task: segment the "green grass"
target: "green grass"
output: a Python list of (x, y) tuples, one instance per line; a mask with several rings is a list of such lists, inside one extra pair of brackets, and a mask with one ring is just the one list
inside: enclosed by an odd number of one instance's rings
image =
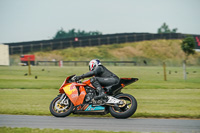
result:
[[(116, 133), (116, 132), (112, 131), (105, 131), (89, 130), (70, 130), (66, 129), (62, 130), (58, 129), (40, 129), (36, 128), (38, 129), (26, 128), (14, 128), (4, 127), (0, 127), (0, 132), (3, 133), (62, 133), (60, 132), (65, 133)], [(130, 132), (120, 131), (122, 132), (117, 132), (118, 133), (142, 133), (140, 132)]]
[[(115, 73), (120, 77), (136, 77), (140, 79), (137, 82), (125, 87), (123, 90), (123, 92), (132, 94), (138, 101), (138, 109), (136, 113), (132, 117), (153, 117), (178, 118), (182, 117), (189, 118), (200, 118), (200, 67), (188, 67), (187, 70), (189, 72), (187, 81), (183, 80), (183, 73), (181, 67), (167, 67), (167, 81), (163, 81), (163, 69), (161, 66), (153, 67), (128, 66), (124, 67), (120, 66), (115, 67), (111, 66), (108, 66), (109, 69)], [(80, 75), (88, 71), (88, 67), (72, 67), (74, 66), (65, 67), (59, 68), (61, 67), (33, 66), (31, 68), (32, 75), (28, 76), (24, 76), (25, 73), (28, 73), (28, 67), (17, 66), (13, 66), (7, 67), (0, 66), (0, 114), (16, 114), (39, 115), (50, 115), (49, 109), (49, 105), (51, 101), (58, 93), (58, 89), (66, 77), (70, 75), (75, 74)], [(34, 79), (37, 74), (38, 78)], [(169, 75), (169, 70), (171, 72)]]
[[(172, 118), (200, 118), (200, 89), (124, 89), (123, 92), (131, 94), (137, 99), (138, 103), (138, 108), (136, 112), (132, 117), (154, 117), (159, 118), (157, 117)], [(53, 89), (0, 89), (0, 114), (10, 114), (33, 115), (51, 115), (49, 111), (49, 105), (53, 98), (57, 96), (59, 90)], [(104, 117), (109, 117), (112, 115), (108, 114)], [(79, 116), (77, 115), (70, 115), (73, 116)], [(102, 117), (104, 116), (99, 116)]]
[(136, 90), (128, 89), (123, 92), (131, 94), (136, 97), (136, 98), (138, 102), (138, 109), (135, 115), (135, 117), (154, 117), (159, 118), (157, 117), (174, 118), (200, 118), (200, 102), (199, 104), (200, 98), (200, 90), (198, 89), (138, 89)]
[[(162, 66), (147, 67), (137, 66), (116, 66), (118, 67), (111, 66), (107, 66), (107, 68), (114, 72), (114, 73), (120, 77), (132, 77), (139, 78), (139, 81), (130, 85), (124, 88), (133, 89), (200, 89), (200, 67), (187, 67), (188, 76), (187, 77), (187, 81), (183, 80), (183, 72), (182, 67), (167, 67), (167, 81), (164, 81), (163, 70)], [(37, 66), (32, 66), (31, 71), (32, 75), (24, 76), (24, 74), (28, 73), (28, 66), (12, 66), (6, 67), (0, 66), (0, 88), (4, 89), (5, 88), (11, 89), (15, 88), (24, 89), (58, 89), (66, 77), (73, 74), (80, 75), (89, 71), (87, 66), (80, 67), (80, 66), (73, 67), (73, 66), (64, 67), (60, 68), (60, 67)], [(37, 79), (34, 77), (37, 76)]]

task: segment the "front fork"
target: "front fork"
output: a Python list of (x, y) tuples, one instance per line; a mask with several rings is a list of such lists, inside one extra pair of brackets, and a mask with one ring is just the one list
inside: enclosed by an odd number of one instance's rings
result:
[(69, 103), (69, 99), (67, 100), (66, 101), (67, 97), (65, 93), (64, 93), (62, 94), (61, 95), (61, 96), (59, 100), (57, 100), (61, 103), (60, 104), (68, 105)]

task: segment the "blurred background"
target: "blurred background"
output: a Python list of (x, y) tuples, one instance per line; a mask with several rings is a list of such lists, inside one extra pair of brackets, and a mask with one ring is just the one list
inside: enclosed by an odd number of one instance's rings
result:
[(137, 117), (194, 118), (200, 118), (200, 105), (199, 100), (200, 90), (200, 30), (199, 26), (200, 20), (200, 1), (198, 0), (105, 0), (16, 0), (0, 0), (0, 89), (0, 114), (23, 114), (50, 115), (48, 108), (50, 102), (56, 95), (60, 86), (65, 78), (70, 75), (75, 74), (79, 75), (88, 72), (88, 62), (92, 59), (98, 58), (110, 70), (120, 77), (132, 77), (139, 78), (139, 81), (126, 87), (122, 91), (134, 95), (138, 101), (139, 106), (135, 116)]
[[(18, 65), (23, 61), (19, 59), (21, 55), (31, 54), (35, 56), (34, 61), (34, 65), (59, 65), (59, 61), (88, 61), (95, 58), (105, 61), (133, 61), (133, 63), (108, 63), (112, 65), (160, 65), (165, 61), (171, 66), (181, 66), (185, 55), (180, 46), (183, 39), (189, 35), (193, 37), (195, 41), (194, 49), (198, 50), (200, 47), (200, 35), (199, 24), (200, 18), (198, 13), (200, 10), (198, 6), (200, 3), (198, 0), (171, 0), (167, 1), (155, 0), (128, 0), (122, 1), (108, 0), (97, 1), (87, 0), (83, 1), (79, 0), (75, 1), (61, 0), (46, 0), (42, 1), (36, 0), (21, 0), (17, 1), (7, 0), (0, 0), (0, 15), (1, 19), (0, 30), (0, 43), (9, 46), (9, 55), (9, 65)], [(199, 65), (200, 61), (199, 52), (189, 57), (188, 65)], [(71, 62), (63, 62), (64, 65), (69, 65)], [(84, 65), (79, 63), (71, 63), (78, 65)], [(2, 49), (2, 56), (7, 54), (4, 54)], [(4, 59), (8, 59), (7, 55)]]

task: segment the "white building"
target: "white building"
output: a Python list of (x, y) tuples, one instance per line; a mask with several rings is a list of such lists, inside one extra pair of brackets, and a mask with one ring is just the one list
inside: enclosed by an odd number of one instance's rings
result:
[(9, 46), (7, 45), (0, 44), (0, 65), (10, 65), (9, 56)]

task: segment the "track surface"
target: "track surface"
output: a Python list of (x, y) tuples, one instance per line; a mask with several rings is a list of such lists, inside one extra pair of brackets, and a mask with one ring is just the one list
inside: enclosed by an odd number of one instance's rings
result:
[(193, 120), (171, 119), (136, 119), (138, 118), (132, 119), (125, 119), (105, 118), (101, 118), (79, 117), (72, 117), (58, 118), (51, 116), (41, 116), (21, 115), (0, 115), (0, 127), (6, 126), (9, 127), (24, 127), (35, 128), (39, 128), (44, 129), (42, 128), (64, 129), (72, 129), (91, 130), (95, 130), (116, 131), (130, 131), (151, 132), (183, 132), (187, 133), (192, 132), (200, 132), (200, 120)]

